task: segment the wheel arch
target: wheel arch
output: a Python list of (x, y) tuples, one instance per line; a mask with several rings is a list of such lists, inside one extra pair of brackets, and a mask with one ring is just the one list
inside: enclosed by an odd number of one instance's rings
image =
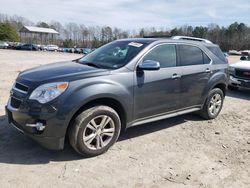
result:
[(89, 108), (95, 106), (99, 105), (103, 105), (108, 106), (114, 109), (118, 114), (120, 118), (121, 122), (122, 131), (124, 131), (126, 129), (127, 121), (127, 116), (125, 108), (123, 104), (116, 99), (109, 97), (104, 97), (102, 98), (98, 98), (91, 100), (84, 104), (80, 106), (70, 119), (69, 123), (68, 124), (65, 136), (67, 136), (68, 133), (72, 125), (73, 121), (80, 113)]
[[(208, 91), (207, 89), (207, 93), (208, 93), (215, 88), (218, 88), (222, 90), (224, 97), (226, 96), (227, 86), (227, 84), (223, 82), (219, 82), (215, 84), (210, 87)], [(202, 104), (202, 109), (207, 100), (208, 96), (207, 94), (205, 98), (204, 99), (204, 100)]]
[(224, 97), (225, 97), (227, 89), (227, 85), (224, 83), (216, 83), (218, 84), (214, 85), (215, 86), (210, 89), (218, 88), (221, 89), (224, 95)]

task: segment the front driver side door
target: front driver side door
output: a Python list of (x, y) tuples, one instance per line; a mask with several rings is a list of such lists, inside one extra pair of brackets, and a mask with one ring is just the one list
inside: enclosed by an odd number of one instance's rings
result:
[(150, 71), (144, 70), (136, 70), (134, 74), (134, 118), (136, 120), (148, 117), (167, 113), (176, 110), (180, 108), (180, 79), (181, 73), (180, 68), (176, 66), (177, 62), (176, 53), (176, 46), (173, 44), (162, 44), (157, 46), (152, 49), (141, 59), (139, 63), (146, 60), (151, 60), (159, 62), (161, 66), (159, 70)]

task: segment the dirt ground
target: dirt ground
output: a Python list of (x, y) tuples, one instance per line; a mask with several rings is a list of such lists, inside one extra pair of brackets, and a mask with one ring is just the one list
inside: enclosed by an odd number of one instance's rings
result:
[[(3, 107), (7, 102), (11, 86), (20, 71), (43, 64), (64, 60), (70, 60), (79, 57), (79, 55), (48, 52), (31, 52), (4, 50), (0, 50), (0, 167), (0, 187), (77, 187), (100, 188), (117, 187), (126, 188), (130, 187), (141, 188), (147, 187), (154, 188), (162, 187), (167, 188), (177, 187), (226, 188), (250, 188), (250, 91), (241, 90), (236, 92), (229, 91), (226, 97), (223, 110), (216, 120), (206, 121), (195, 115), (186, 115), (158, 122), (147, 124), (129, 129), (109, 151), (103, 155), (92, 158), (83, 158), (74, 152), (68, 144), (63, 151), (50, 151), (43, 148), (8, 125)], [(236, 62), (240, 57), (230, 57), (230, 62)]]

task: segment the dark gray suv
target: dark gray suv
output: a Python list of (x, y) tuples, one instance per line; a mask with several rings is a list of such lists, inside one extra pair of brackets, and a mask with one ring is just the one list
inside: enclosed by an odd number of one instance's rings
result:
[(101, 154), (108, 150), (117, 140), (121, 131), (129, 127), (159, 120), (179, 115), (197, 111), (206, 119), (212, 119), (217, 117), (222, 108), (228, 81), (228, 63), (218, 46), (206, 40), (187, 37), (175, 37), (171, 38), (146, 38), (118, 40), (110, 43), (98, 49), (84, 57), (73, 61), (51, 64), (28, 70), (19, 74), (12, 88), (10, 98), (6, 107), (9, 123), (44, 146), (50, 149), (63, 149), (66, 135), (74, 149), (81, 154), (92, 156)]

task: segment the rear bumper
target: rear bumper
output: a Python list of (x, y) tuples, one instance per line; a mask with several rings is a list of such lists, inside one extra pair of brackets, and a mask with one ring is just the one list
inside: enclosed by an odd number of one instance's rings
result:
[(64, 147), (64, 141), (65, 137), (48, 136), (47, 130), (51, 130), (51, 127), (53, 127), (53, 124), (49, 124), (53, 122), (54, 121), (50, 119), (47, 123), (46, 126), (45, 131), (41, 132), (37, 131), (36, 129), (31, 127), (27, 127), (24, 122), (24, 120), (28, 120), (29, 121), (33, 119), (37, 119), (37, 117), (32, 115), (13, 110), (8, 104), (5, 108), (6, 114), (7, 115), (9, 124), (10, 124), (18, 130), (37, 142), (44, 147), (48, 149), (55, 150), (62, 150)]
[(231, 75), (230, 74), (229, 85), (232, 86), (242, 88), (250, 89), (250, 80), (240, 79), (242, 78), (237, 78)]

